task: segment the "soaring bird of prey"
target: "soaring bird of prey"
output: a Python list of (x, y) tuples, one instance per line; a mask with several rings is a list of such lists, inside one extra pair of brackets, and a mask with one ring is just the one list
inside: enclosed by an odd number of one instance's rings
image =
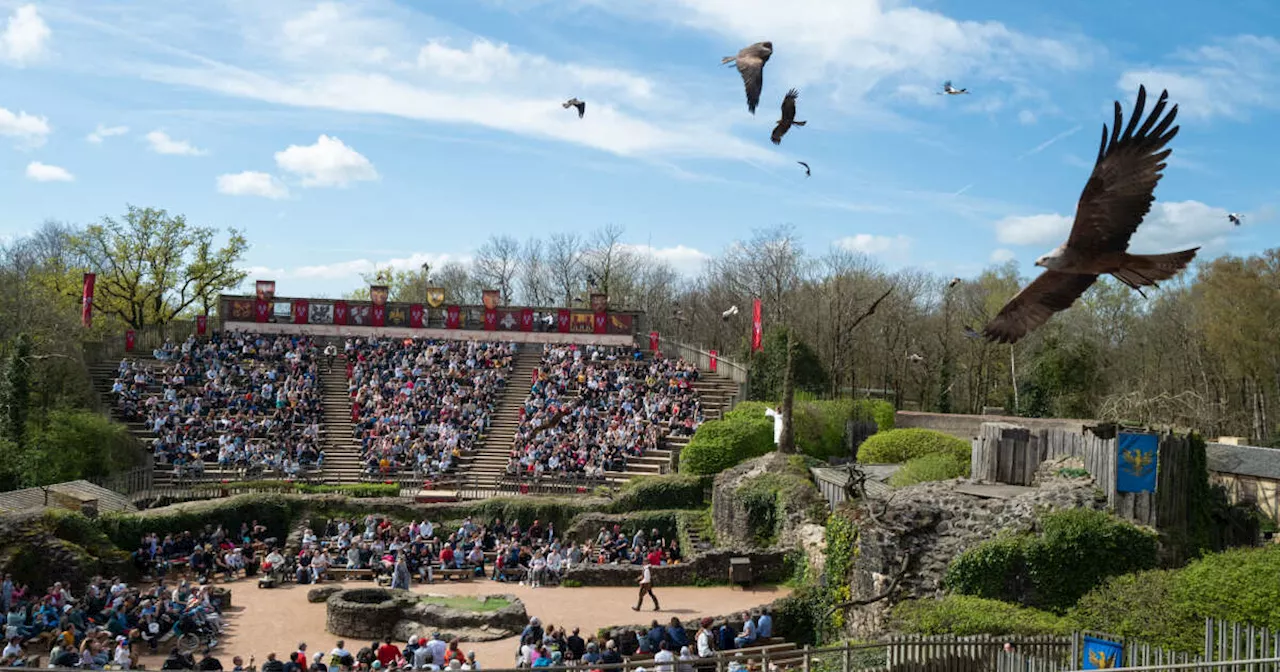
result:
[(974, 339), (982, 338), (981, 334), (970, 326), (966, 324), (963, 328), (963, 333), (966, 337)]
[(949, 282), (947, 286), (949, 290), (950, 289), (955, 287), (959, 285), (962, 281), (960, 277), (953, 277)]
[(806, 172), (806, 177), (811, 176), (810, 168), (808, 164), (802, 161), (796, 161), (799, 165), (803, 166)]
[(722, 312), (722, 319), (726, 320), (729, 318), (738, 314), (739, 310), (737, 306), (733, 305), (728, 309)]
[(1237, 226), (1241, 225), (1243, 216), (1237, 213), (1229, 213), (1228, 218), (1231, 223)]
[(754, 114), (760, 98), (763, 83), (762, 74), (764, 66), (772, 55), (773, 47), (770, 40), (753, 44), (740, 50), (736, 56), (730, 56), (722, 58), (722, 64), (734, 63), (742, 77), (745, 87), (748, 110)]
[(580, 118), (581, 118), (585, 115), (586, 102), (578, 99), (574, 97), (562, 104), (563, 108), (567, 109), (571, 107), (576, 107)]
[(952, 86), (950, 79), (943, 84), (943, 90), (939, 94), (954, 95), (969, 94), (967, 88), (958, 89)]
[(1128, 254), (1129, 241), (1154, 203), (1154, 191), (1171, 150), (1163, 148), (1177, 133), (1180, 127), (1172, 125), (1177, 113), (1177, 104), (1162, 118), (1169, 94), (1164, 90), (1144, 123), (1138, 127), (1146, 101), (1145, 87), (1140, 87), (1131, 118), (1121, 134), (1122, 110), (1119, 100), (1115, 102), (1114, 124), (1109, 137), (1105, 124), (1097, 159), (1092, 173), (1078, 201), (1074, 223), (1067, 241), (1034, 263), (1047, 270), (1011, 300), (984, 329), (983, 335), (993, 341), (1012, 344), (1045, 323), (1054, 313), (1068, 309), (1102, 274), (1109, 274), (1141, 294), (1141, 288), (1172, 278), (1191, 262), (1199, 248), (1158, 255)]
[(781, 117), (771, 134), (771, 141), (776, 145), (780, 144), (782, 138), (792, 126), (805, 126), (807, 121), (796, 121), (796, 107), (795, 102), (798, 97), (798, 91), (794, 88), (789, 90), (784, 99), (781, 106)]
[(912, 364), (921, 364), (925, 361), (924, 357), (916, 353), (912, 353), (905, 358)]

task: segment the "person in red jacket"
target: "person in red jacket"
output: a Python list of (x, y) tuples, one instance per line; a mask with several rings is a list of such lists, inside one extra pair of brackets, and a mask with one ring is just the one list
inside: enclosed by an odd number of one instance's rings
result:
[(401, 658), (401, 651), (392, 642), (392, 638), (388, 637), (384, 640), (384, 644), (378, 648), (376, 655), (377, 659), (382, 663), (384, 667), (389, 667)]

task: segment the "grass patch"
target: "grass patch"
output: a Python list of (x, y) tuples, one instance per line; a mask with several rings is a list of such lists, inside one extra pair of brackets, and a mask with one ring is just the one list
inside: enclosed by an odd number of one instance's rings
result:
[(510, 601), (504, 598), (496, 596), (477, 597), (469, 596), (424, 596), (419, 599), (423, 603), (465, 611), (482, 612), (494, 612), (511, 605)]

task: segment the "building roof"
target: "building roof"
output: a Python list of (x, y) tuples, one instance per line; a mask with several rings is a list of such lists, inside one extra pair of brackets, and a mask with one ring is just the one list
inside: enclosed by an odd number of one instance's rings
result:
[[(51, 493), (56, 493), (79, 500), (98, 500), (98, 512), (132, 512), (137, 510), (126, 496), (84, 480), (77, 480), (48, 486)], [(44, 489), (37, 487), (0, 493), (0, 512), (9, 513), (41, 509), (46, 508)], [(58, 504), (50, 497), (48, 508), (59, 508)]]
[(1207, 467), (1210, 472), (1244, 475), (1276, 480), (1280, 480), (1280, 450), (1260, 447), (1214, 443), (1208, 443), (1206, 447)]

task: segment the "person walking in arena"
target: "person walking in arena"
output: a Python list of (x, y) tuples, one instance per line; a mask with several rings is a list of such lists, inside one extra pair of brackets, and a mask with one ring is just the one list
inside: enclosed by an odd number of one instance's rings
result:
[(654, 611), (660, 611), (659, 603), (653, 591), (652, 586), (651, 566), (650, 562), (646, 559), (642, 567), (642, 571), (639, 582), (639, 595), (637, 604), (632, 610), (640, 612), (645, 596), (648, 595), (652, 601), (654, 606)]

